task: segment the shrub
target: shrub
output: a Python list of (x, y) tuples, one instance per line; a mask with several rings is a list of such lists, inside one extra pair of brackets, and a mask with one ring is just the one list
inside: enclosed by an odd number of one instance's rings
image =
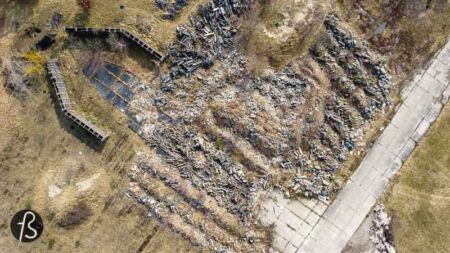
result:
[(54, 249), (53, 248), (55, 243), (55, 239), (51, 238), (53, 239), (49, 239), (48, 244), (48, 250)]
[(37, 51), (29, 50), (31, 51), (26, 52), (23, 56), (24, 59), (28, 62), (34, 65), (42, 66), (44, 64), (45, 60), (43, 56)]
[(91, 5), (90, 0), (79, 0), (77, 1), (79, 6), (86, 12), (88, 12), (90, 9)]
[(29, 82), (28, 78), (25, 76), (25, 72), (23, 69), (23, 65), (21, 61), (17, 59), (4, 59), (3, 62), (3, 73), (5, 76), (5, 87), (12, 91), (16, 97), (24, 98), (24, 95), (28, 94), (30, 91), (28, 86)]

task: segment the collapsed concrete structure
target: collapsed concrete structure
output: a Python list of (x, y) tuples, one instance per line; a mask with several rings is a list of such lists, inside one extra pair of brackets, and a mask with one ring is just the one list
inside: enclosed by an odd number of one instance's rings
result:
[(87, 131), (98, 139), (102, 142), (106, 140), (109, 135), (105, 132), (91, 123), (86, 119), (82, 116), (73, 110), (66, 86), (62, 76), (57, 65), (57, 59), (52, 59), (47, 62), (47, 68), (49, 79), (53, 86), (54, 86), (57, 99), (62, 112), (70, 119), (78, 125)]
[[(169, 65), (169, 72), (160, 75), (160, 90), (144, 88), (134, 94), (127, 104), (126, 113), (130, 120), (130, 127), (153, 148), (148, 154), (139, 155), (136, 164), (129, 172), (131, 182), (128, 195), (147, 208), (149, 216), (155, 217), (195, 245), (221, 252), (267, 251), (270, 243), (267, 239), (269, 230), (257, 221), (258, 199), (267, 191), (278, 188), (287, 196), (305, 196), (319, 199), (324, 202), (330, 201), (331, 195), (339, 191), (339, 185), (335, 181), (337, 171), (362, 141), (365, 131), (376, 117), (391, 105), (389, 94), (391, 83), (380, 57), (340, 24), (338, 16), (330, 15), (324, 21), (325, 30), (322, 38), (311, 47), (308, 59), (294, 59), (280, 71), (270, 70), (262, 76), (252, 76), (248, 66), (248, 58), (236, 49), (233, 38), (238, 28), (237, 19), (249, 6), (246, 0), (215, 0), (199, 7), (197, 14), (190, 18), (190, 24), (177, 26), (175, 41), (169, 46), (167, 57), (153, 56)], [(107, 36), (111, 33), (123, 34), (123, 29), (67, 28), (67, 32), (87, 36)], [(206, 77), (197, 73), (202, 69), (211, 69)], [(138, 45), (146, 44), (137, 40)]]

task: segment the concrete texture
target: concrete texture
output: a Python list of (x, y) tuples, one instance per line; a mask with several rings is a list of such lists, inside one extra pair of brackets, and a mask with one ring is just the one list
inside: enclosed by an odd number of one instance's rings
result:
[(341, 252), (363, 222), (378, 198), (382, 195), (389, 181), (398, 171), (403, 163), (410, 155), (417, 144), (440, 113), (442, 106), (447, 102), (450, 95), (449, 77), (450, 71), (450, 42), (448, 42), (432, 61), (427, 69), (418, 73), (409, 86), (402, 93), (403, 102), (390, 123), (385, 129), (337, 197), (331, 205), (315, 200), (286, 200), (281, 193), (276, 193), (264, 203), (261, 218), (266, 224), (274, 224), (275, 232), (273, 245), (274, 251), (285, 252), (310, 253), (337, 253)]

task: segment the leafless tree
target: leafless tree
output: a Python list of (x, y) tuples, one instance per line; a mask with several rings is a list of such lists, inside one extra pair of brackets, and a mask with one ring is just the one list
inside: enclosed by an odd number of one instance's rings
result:
[(113, 34), (109, 36), (107, 40), (107, 44), (108, 44), (111, 50), (118, 52), (122, 52), (126, 51), (128, 45), (127, 44), (125, 40), (118, 37), (117, 35)]

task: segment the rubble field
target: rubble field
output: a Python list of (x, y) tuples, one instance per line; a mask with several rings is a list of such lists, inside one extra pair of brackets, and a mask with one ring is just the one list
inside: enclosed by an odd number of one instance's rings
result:
[[(250, 6), (247, 1), (226, 1), (216, 0), (198, 10), (198, 15), (190, 18), (190, 24), (177, 26), (177, 38), (168, 50), (160, 80), (160, 90), (144, 88), (135, 94), (126, 113), (130, 119), (130, 125), (153, 149), (152, 153), (143, 152), (137, 156), (137, 162), (129, 172), (130, 181), (129, 195), (148, 208), (150, 214), (197, 246), (217, 251), (256, 251), (270, 248), (270, 230), (257, 221), (259, 199), (274, 188), (281, 189), (287, 196), (316, 198), (329, 203), (339, 190), (340, 184), (335, 180), (337, 171), (353, 152), (366, 143), (364, 133), (380, 115), (389, 110), (393, 104), (390, 93), (392, 86), (391, 78), (384, 66), (383, 59), (343, 25), (336, 14), (328, 14), (323, 21), (323, 31), (306, 56), (292, 60), (280, 72), (269, 68), (260, 76), (252, 75), (247, 58), (235, 45), (233, 35), (237, 33), (238, 19)], [(195, 216), (203, 217), (197, 223)]]
[[(260, 201), (276, 189), (289, 198), (315, 198), (329, 204), (342, 187), (354, 164), (362, 157), (398, 102), (398, 84), (406, 75), (400, 72), (413, 68), (401, 64), (385, 50), (376, 47), (376, 39), (367, 40), (369, 32), (361, 27), (366, 19), (354, 20), (343, 8), (359, 5), (350, 1), (324, 2), (282, 0), (279, 6), (272, 1), (230, 0), (175, 1), (169, 0), (157, 0), (144, 4), (140, 1), (125, 1), (116, 5), (94, 0), (89, 12), (73, 12), (52, 1), (37, 7), (49, 11), (51, 2), (56, 5), (46, 17), (31, 16), (25, 28), (20, 28), (22, 40), (15, 39), (18, 50), (26, 51), (30, 43), (41, 51), (37, 55), (57, 57), (75, 108), (84, 113), (89, 121), (112, 133), (104, 146), (90, 146), (101, 161), (115, 160), (115, 156), (126, 159), (116, 172), (121, 177), (120, 188), (128, 200), (145, 221), (156, 221), (171, 232), (166, 241), (180, 236), (196, 250), (208, 252), (271, 252), (272, 228), (264, 226), (258, 219)], [(137, 252), (145, 252), (157, 248), (158, 226), (144, 238), (135, 234), (129, 236), (140, 243)], [(121, 35), (154, 52), (159, 52), (155, 58), (141, 52), (116, 35)], [(87, 38), (78, 38), (71, 33), (82, 28), (94, 28)], [(380, 13), (364, 14), (359, 9), (358, 15), (370, 18)], [(129, 129), (134, 131), (133, 138), (128, 135)], [(376, 227), (374, 238), (380, 233)]]

